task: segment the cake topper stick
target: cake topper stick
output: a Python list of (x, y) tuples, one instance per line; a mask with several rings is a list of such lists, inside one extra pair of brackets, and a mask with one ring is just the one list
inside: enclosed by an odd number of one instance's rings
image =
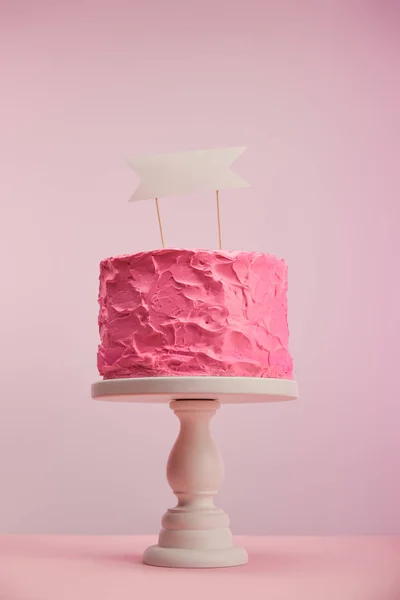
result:
[(131, 197), (130, 201), (156, 199), (157, 211), (162, 242), (164, 247), (164, 240), (158, 203), (158, 199), (165, 196), (193, 194), (197, 192), (216, 191), (218, 218), (219, 242), (221, 248), (222, 242), (219, 199), (219, 190), (249, 187), (247, 182), (231, 170), (230, 166), (244, 151), (246, 147), (229, 147), (228, 148), (194, 151), (180, 153), (156, 155), (147, 157), (140, 157), (127, 161), (141, 178), (141, 182)]
[(216, 190), (216, 195), (217, 211), (218, 225), (219, 245), (219, 249), (222, 249), (222, 239), (221, 222), (220, 209), (219, 190)]
[(165, 248), (165, 244), (163, 230), (161, 218), (160, 214), (159, 203), (157, 196), (155, 199), (157, 214), (159, 227), (162, 245), (163, 248)]

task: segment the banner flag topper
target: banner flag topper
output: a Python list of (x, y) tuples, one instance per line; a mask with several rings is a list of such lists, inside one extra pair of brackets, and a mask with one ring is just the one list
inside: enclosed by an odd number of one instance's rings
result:
[(214, 191), (216, 195), (219, 237), (220, 249), (222, 245), (220, 218), (219, 190), (249, 187), (248, 183), (230, 169), (231, 164), (244, 152), (245, 147), (228, 147), (228, 148), (192, 151), (182, 153), (164, 154), (135, 158), (127, 161), (141, 179), (139, 186), (129, 200), (134, 201), (155, 199), (162, 243), (164, 248), (164, 238), (158, 200), (161, 197), (176, 195), (184, 195), (199, 192)]

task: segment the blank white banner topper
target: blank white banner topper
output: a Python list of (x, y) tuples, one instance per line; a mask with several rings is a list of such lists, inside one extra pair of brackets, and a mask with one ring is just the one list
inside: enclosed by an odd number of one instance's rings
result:
[(192, 151), (180, 153), (164, 154), (129, 159), (128, 163), (141, 179), (141, 183), (129, 200), (136, 201), (158, 198), (167, 196), (188, 194), (196, 192), (249, 187), (248, 183), (230, 169), (231, 164), (244, 152), (245, 147), (228, 147), (228, 148)]

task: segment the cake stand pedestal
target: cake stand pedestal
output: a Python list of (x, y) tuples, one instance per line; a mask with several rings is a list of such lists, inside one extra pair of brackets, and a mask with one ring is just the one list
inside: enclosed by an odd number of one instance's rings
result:
[(150, 565), (165, 567), (225, 567), (242, 565), (248, 562), (247, 550), (233, 545), (228, 516), (224, 511), (214, 505), (214, 498), (223, 479), (223, 463), (218, 450), (210, 435), (209, 422), (222, 403), (272, 402), (296, 399), (298, 392), (296, 382), (292, 380), (237, 377), (162, 377), (158, 378), (119, 379), (98, 381), (92, 385), (92, 398), (99, 400), (134, 402), (167, 402), (180, 421), (180, 431), (167, 462), (167, 479), (178, 501), (176, 507), (168, 510), (163, 517), (158, 545), (149, 547), (144, 553), (143, 562)]

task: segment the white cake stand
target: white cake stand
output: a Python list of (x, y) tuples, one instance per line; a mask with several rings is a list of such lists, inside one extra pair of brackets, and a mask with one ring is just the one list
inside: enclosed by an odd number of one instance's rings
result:
[(165, 567), (225, 567), (241, 565), (248, 562), (248, 557), (245, 549), (233, 545), (228, 516), (224, 511), (214, 505), (214, 498), (223, 479), (223, 464), (220, 454), (211, 437), (208, 423), (222, 403), (244, 403), (284, 401), (297, 398), (298, 390), (296, 382), (291, 380), (237, 377), (160, 377), (105, 380), (92, 384), (92, 395), (94, 399), (111, 401), (168, 403), (180, 421), (180, 431), (169, 457), (167, 467), (167, 479), (178, 500), (177, 507), (168, 510), (163, 517), (158, 545), (149, 547), (144, 553), (143, 562), (150, 565)]

